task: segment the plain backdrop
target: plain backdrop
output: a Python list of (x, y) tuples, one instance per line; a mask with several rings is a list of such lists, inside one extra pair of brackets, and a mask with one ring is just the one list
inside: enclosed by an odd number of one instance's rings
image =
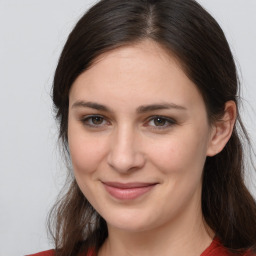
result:
[[(42, 1), (30, 0), (0, 0), (0, 173), (0, 256), (16, 256), (53, 248), (47, 237), (46, 226), (46, 217), (64, 181), (66, 170), (58, 153), (56, 124), (54, 120), (51, 99), (51, 88), (53, 75), (59, 55), (69, 33), (78, 19), (95, 1), (89, 0), (46, 0)], [(244, 99), (243, 115), (255, 148), (256, 142), (255, 128), (256, 122), (256, 71), (255, 67), (256, 59), (256, 14), (256, 0), (200, 0), (199, 2), (214, 16), (223, 28), (235, 57), (241, 77), (242, 88), (242, 95)], [(254, 195), (256, 195), (256, 190), (251, 187)]]

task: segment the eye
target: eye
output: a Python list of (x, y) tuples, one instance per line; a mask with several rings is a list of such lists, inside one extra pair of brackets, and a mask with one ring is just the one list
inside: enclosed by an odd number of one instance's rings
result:
[(82, 121), (84, 125), (91, 127), (95, 127), (96, 128), (101, 127), (107, 125), (108, 125), (108, 123), (106, 119), (102, 116), (98, 115), (89, 115), (91, 116), (87, 116), (83, 118), (82, 118), (81, 122)]
[(163, 118), (159, 117), (157, 117), (152, 120), (155, 126), (165, 126), (167, 122), (167, 120)]
[(170, 118), (161, 116), (153, 116), (155, 117), (151, 117), (147, 123), (147, 126), (149, 126), (155, 129), (161, 129), (168, 128), (176, 124), (176, 121)]

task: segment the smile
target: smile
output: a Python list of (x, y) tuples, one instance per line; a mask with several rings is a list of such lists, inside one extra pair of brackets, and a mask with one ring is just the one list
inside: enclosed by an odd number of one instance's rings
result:
[(117, 199), (122, 200), (132, 200), (137, 198), (143, 195), (153, 189), (157, 183), (127, 183), (109, 182), (103, 182), (103, 184), (107, 192), (112, 196)]

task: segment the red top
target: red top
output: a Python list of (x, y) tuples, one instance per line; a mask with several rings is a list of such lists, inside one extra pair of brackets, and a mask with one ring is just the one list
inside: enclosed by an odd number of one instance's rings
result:
[[(233, 254), (227, 251), (227, 249), (221, 244), (217, 238), (215, 238), (210, 245), (200, 256), (232, 256)], [(54, 256), (54, 250), (49, 250), (47, 251), (46, 251), (31, 255), (26, 255), (29, 256)], [(252, 254), (248, 252), (242, 255), (243, 256), (256, 256), (255, 254)], [(88, 256), (92, 256), (93, 255), (92, 251)]]

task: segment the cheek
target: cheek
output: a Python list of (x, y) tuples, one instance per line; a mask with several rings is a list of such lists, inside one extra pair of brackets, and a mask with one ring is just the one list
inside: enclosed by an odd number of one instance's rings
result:
[(98, 176), (97, 170), (98, 170), (103, 161), (106, 149), (106, 142), (100, 138), (84, 136), (81, 132), (80, 135), (77, 133), (72, 131), (72, 132), (69, 138), (69, 146), (74, 175), (78, 185), (84, 195), (87, 199), (94, 207), (98, 208), (97, 203), (98, 192), (99, 190), (95, 188), (98, 184), (97, 180)]
[(182, 136), (178, 136), (160, 144), (156, 143), (154, 145), (154, 151), (151, 152), (151, 159), (155, 168), (162, 173), (164, 181), (163, 184), (165, 186), (163, 198), (165, 198), (164, 202), (169, 202), (169, 207), (166, 211), (166, 216), (168, 216), (170, 210), (173, 214), (177, 214), (188, 205), (194, 195), (197, 201), (199, 202), (201, 194), (202, 175), (204, 163), (206, 158), (205, 153), (206, 149), (205, 142), (194, 136), (189, 136), (193, 134), (187, 134), (184, 132)]
[(69, 132), (69, 140), (68, 140), (71, 159), (73, 167), (75, 174), (80, 175), (85, 175), (93, 173), (97, 168), (101, 161), (104, 157), (106, 150), (107, 146), (105, 140), (103, 140), (98, 136), (87, 136), (81, 129), (77, 129), (71, 126)]
[(168, 174), (174, 175), (175, 174), (179, 176), (184, 175), (192, 176), (196, 173), (201, 174), (206, 157), (207, 143), (207, 138), (203, 136), (198, 136), (196, 131), (192, 132), (190, 129), (188, 132), (185, 130), (168, 139), (168, 138), (164, 141), (158, 142), (156, 141), (153, 146), (154, 150), (151, 153), (151, 159), (153, 159), (154, 164), (158, 166), (158, 169)]

